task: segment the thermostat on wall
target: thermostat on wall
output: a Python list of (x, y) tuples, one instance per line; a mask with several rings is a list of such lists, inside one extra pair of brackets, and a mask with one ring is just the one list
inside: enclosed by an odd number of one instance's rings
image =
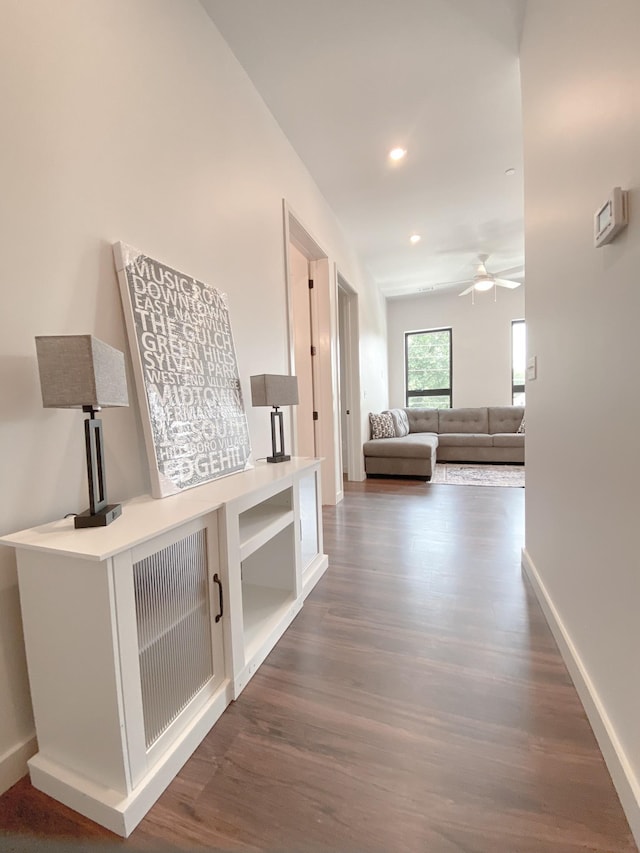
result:
[(628, 225), (628, 192), (616, 186), (607, 200), (594, 215), (594, 243), (597, 248), (612, 241), (622, 229)]

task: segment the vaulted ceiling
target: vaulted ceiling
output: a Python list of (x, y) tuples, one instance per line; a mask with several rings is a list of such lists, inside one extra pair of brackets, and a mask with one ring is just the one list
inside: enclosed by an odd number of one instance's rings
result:
[[(518, 52), (525, 0), (269, 0), (200, 0), (262, 96), (339, 219), (345, 233), (384, 294), (389, 297), (419, 292), (464, 289), (458, 282), (472, 277), (479, 254), (486, 254), (488, 271), (523, 281), (524, 255), (520, 87)], [(396, 163), (388, 158), (389, 151), (400, 146), (407, 154)], [(411, 244), (412, 233), (422, 238)]]

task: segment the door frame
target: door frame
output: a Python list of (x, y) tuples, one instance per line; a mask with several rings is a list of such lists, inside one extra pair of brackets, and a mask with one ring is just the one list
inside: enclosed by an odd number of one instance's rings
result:
[[(314, 362), (314, 399), (318, 417), (316, 432), (316, 453), (321, 459), (322, 502), (326, 505), (336, 505), (343, 497), (339, 439), (339, 406), (333, 406), (338, 393), (337, 360), (337, 296), (335, 275), (330, 275), (329, 259), (327, 254), (304, 226), (299, 218), (283, 198), (283, 221), (289, 367), (290, 373), (295, 376), (294, 327), (292, 293), (288, 248), (290, 243), (308, 259), (314, 280), (314, 287), (311, 300), (312, 322), (317, 353)], [(297, 449), (297, 428), (293, 412), (289, 414), (294, 454)]]
[[(358, 295), (336, 266), (335, 273), (336, 285), (343, 298), (342, 303), (345, 309), (344, 326), (346, 338), (344, 347), (340, 346), (340, 357), (345, 359), (345, 396), (350, 414), (346, 420), (347, 426), (346, 436), (347, 456), (347, 480), (352, 481), (362, 481), (365, 477), (361, 437), (361, 408), (359, 354), (359, 310)], [(340, 298), (337, 303), (340, 312)], [(340, 440), (339, 447), (342, 452), (342, 444)], [(340, 394), (339, 401), (343, 400)], [(341, 460), (341, 471), (343, 465)]]
[(312, 264), (297, 248), (290, 240), (287, 247), (289, 294), (294, 333), (288, 340), (293, 351), (293, 359), (289, 359), (291, 372), (297, 376), (299, 401), (297, 406), (290, 408), (288, 415), (292, 417), (291, 442), (292, 452), (297, 456), (318, 456), (317, 421), (313, 420), (313, 413), (316, 409), (315, 390), (318, 384), (317, 369), (317, 358), (313, 355), (317, 332), (314, 321), (317, 311), (312, 303), (316, 290), (308, 288), (308, 280), (314, 276)]

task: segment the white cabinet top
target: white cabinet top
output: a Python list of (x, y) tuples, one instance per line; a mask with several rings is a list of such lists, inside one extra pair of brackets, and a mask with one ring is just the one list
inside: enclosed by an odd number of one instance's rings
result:
[(292, 483), (295, 475), (317, 466), (321, 460), (294, 456), (289, 462), (277, 463), (256, 462), (255, 467), (188, 490), (179, 494), (157, 500), (147, 495), (123, 502), (122, 515), (109, 526), (98, 528), (75, 529), (73, 517), (62, 519), (1, 537), (0, 544), (99, 561), (110, 557), (191, 520), (217, 510), (222, 506), (250, 496), (258, 502), (271, 493), (274, 485)]

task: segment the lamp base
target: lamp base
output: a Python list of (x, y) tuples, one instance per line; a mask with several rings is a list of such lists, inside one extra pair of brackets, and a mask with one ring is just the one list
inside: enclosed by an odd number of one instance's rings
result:
[(266, 461), (270, 463), (278, 463), (288, 461), (291, 459), (290, 455), (281, 454), (267, 457)]
[(94, 514), (91, 514), (90, 509), (76, 515), (74, 519), (74, 524), (75, 528), (85, 528), (106, 526), (119, 517), (122, 513), (122, 507), (119, 503), (106, 506)]

